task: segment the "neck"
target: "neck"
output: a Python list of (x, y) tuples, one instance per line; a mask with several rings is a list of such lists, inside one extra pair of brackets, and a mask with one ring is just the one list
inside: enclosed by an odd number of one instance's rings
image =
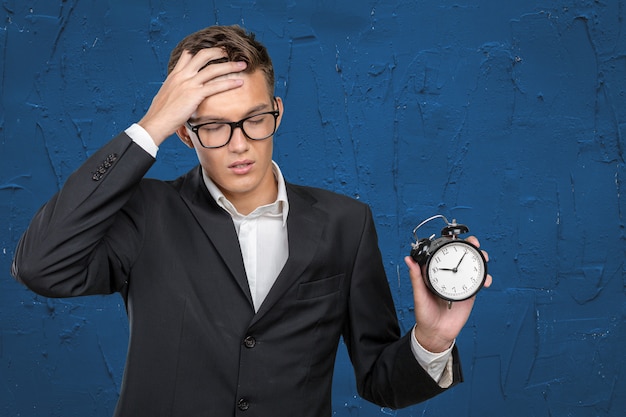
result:
[(247, 215), (251, 213), (259, 207), (271, 204), (276, 201), (278, 194), (278, 189), (276, 180), (273, 178), (271, 189), (269, 187), (262, 192), (258, 192), (251, 195), (246, 194), (240, 195), (238, 194), (224, 193), (224, 196), (231, 202), (238, 212), (243, 215)]
[(259, 184), (257, 184), (247, 191), (235, 192), (220, 188), (225, 197), (231, 202), (237, 211), (243, 215), (248, 215), (259, 207), (274, 203), (278, 196), (278, 185), (276, 176), (273, 169), (269, 168), (265, 173)]
[(203, 179), (209, 191), (215, 200), (220, 193), (229, 201), (240, 214), (245, 215), (249, 214), (259, 207), (274, 203), (278, 197), (278, 181), (277, 174), (273, 168), (268, 170), (258, 184), (247, 187), (243, 187), (238, 190), (233, 190), (225, 189), (211, 179), (202, 168)]

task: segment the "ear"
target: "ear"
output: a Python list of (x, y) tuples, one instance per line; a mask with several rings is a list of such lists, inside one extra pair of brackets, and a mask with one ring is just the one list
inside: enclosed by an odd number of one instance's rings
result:
[(176, 134), (185, 145), (192, 149), (196, 148), (195, 147), (191, 138), (189, 130), (185, 125), (181, 125), (176, 131)]
[(281, 98), (279, 97), (275, 97), (276, 103), (278, 107), (277, 110), (279, 111), (279, 115), (277, 121), (277, 130), (282, 120), (283, 115), (284, 111), (284, 106)]

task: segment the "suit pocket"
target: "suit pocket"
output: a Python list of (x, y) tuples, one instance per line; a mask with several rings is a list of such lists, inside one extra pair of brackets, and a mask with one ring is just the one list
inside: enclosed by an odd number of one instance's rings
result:
[(345, 274), (340, 274), (334, 276), (310, 282), (301, 283), (298, 288), (297, 299), (302, 300), (316, 298), (339, 292)]

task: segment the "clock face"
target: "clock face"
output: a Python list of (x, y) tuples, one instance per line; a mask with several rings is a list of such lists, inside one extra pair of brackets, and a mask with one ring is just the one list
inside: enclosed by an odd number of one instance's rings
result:
[(460, 301), (471, 297), (481, 289), (487, 276), (486, 262), (480, 250), (466, 241), (460, 240), (450, 240), (436, 249), (428, 261), (426, 273), (427, 283), (438, 296), (450, 301)]

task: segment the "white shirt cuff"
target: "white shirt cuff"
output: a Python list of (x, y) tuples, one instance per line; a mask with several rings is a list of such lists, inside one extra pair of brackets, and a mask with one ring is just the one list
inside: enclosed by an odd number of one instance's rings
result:
[(432, 353), (421, 346), (415, 337), (413, 329), (411, 331), (411, 349), (417, 361), (438, 384), (441, 388), (447, 388), (453, 383), (452, 366), (452, 350), (454, 346), (454, 341), (448, 349), (440, 353)]
[(137, 144), (141, 147), (147, 152), (155, 159), (159, 148), (155, 143), (147, 131), (142, 127), (136, 123), (135, 123), (125, 130), (125, 133)]

